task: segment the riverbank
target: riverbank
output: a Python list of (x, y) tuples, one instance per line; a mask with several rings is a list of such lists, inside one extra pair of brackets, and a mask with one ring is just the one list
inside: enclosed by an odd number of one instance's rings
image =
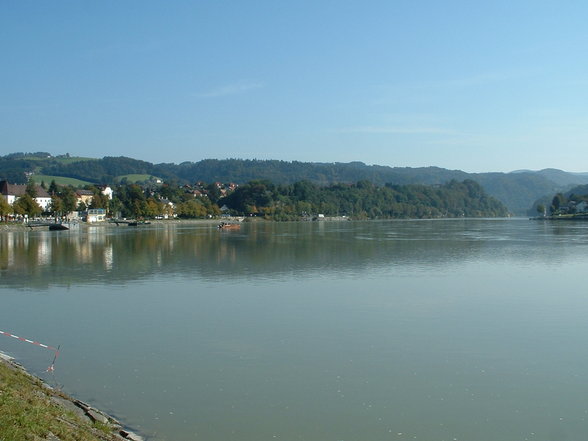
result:
[(532, 220), (555, 221), (588, 221), (588, 215), (585, 213), (581, 213), (579, 214), (567, 214), (547, 216), (539, 216), (530, 219)]
[(116, 419), (96, 409), (49, 386), (40, 379), (30, 374), (10, 357), (0, 352), (0, 441), (23, 441), (27, 440), (44, 441), (143, 441), (142, 437), (127, 430)]
[[(222, 219), (171, 219), (169, 220), (149, 220), (149, 224), (154, 225), (195, 224), (212, 224), (217, 225)], [(31, 231), (31, 229), (26, 223), (17, 223), (14, 222), (10, 223), (0, 223), (0, 232), (6, 232)], [(127, 228), (127, 225), (117, 225), (111, 222), (101, 222), (91, 223), (79, 222), (79, 228), (84, 229), (91, 227), (108, 228)], [(35, 227), (32, 231), (46, 231), (48, 227)]]
[[(162, 220), (158, 219), (152, 220), (148, 220), (146, 225), (190, 225), (194, 224), (209, 225), (217, 225), (221, 222), (239, 222), (248, 223), (271, 222), (275, 222), (275, 220), (270, 220), (260, 217), (229, 216), (229, 217), (206, 219), (176, 219)], [(81, 222), (78, 224), (80, 229), (86, 229), (91, 227), (96, 228), (128, 228), (127, 224), (111, 222), (99, 222), (91, 223)], [(348, 221), (353, 220), (347, 216), (323, 216), (321, 217), (315, 217), (301, 218), (294, 220), (301, 222), (311, 221), (328, 222), (335, 222)], [(0, 232), (32, 231), (27, 223), (0, 223)], [(47, 227), (35, 227), (34, 230), (47, 230)]]

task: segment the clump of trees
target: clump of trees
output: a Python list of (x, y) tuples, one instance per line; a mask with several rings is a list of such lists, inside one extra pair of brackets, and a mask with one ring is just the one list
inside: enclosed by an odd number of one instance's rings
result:
[(219, 215), (220, 211), (217, 205), (208, 197), (196, 197), (184, 188), (174, 184), (166, 184), (156, 189), (152, 188), (144, 189), (136, 184), (129, 184), (116, 187), (112, 205), (111, 212), (115, 213), (119, 212), (121, 217), (148, 218), (176, 215), (181, 218), (202, 218)]
[(460, 182), (453, 180), (446, 184), (434, 186), (418, 185), (395, 185), (377, 186), (368, 181), (360, 181), (355, 184), (338, 184), (327, 186), (319, 186), (307, 181), (297, 182), (291, 185), (275, 185), (267, 180), (250, 182), (219, 201), (235, 212), (250, 215), (261, 215), (279, 220), (295, 219), (310, 213), (321, 213), (327, 216), (339, 216), (344, 215), (359, 219), (392, 218), (485, 217), (507, 216), (508, 212), (502, 203), (487, 195), (479, 184), (471, 180)]
[[(553, 197), (549, 209), (551, 215), (573, 214), (584, 213), (588, 211), (588, 186), (580, 186), (567, 193), (569, 194), (558, 193)], [(546, 211), (544, 205), (540, 204), (537, 208), (537, 211)]]

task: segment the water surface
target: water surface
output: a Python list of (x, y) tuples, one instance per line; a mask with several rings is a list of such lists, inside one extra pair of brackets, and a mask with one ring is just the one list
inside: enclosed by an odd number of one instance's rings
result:
[(169, 224), (130, 228), (94, 227), (77, 232), (1, 232), (0, 237), (0, 329), (62, 348), (54, 379), (43, 373), (53, 354), (0, 335), (0, 347), (34, 372), (62, 385), (65, 391), (111, 413), (154, 440), (254, 441), (261, 440), (356, 441), (405, 440), (547, 441), (584, 439), (588, 429), (588, 353), (584, 348), (588, 330), (588, 304), (585, 275), (588, 262), (588, 224), (518, 220), (459, 220), (317, 223), (246, 223), (240, 231), (220, 232), (211, 225)]

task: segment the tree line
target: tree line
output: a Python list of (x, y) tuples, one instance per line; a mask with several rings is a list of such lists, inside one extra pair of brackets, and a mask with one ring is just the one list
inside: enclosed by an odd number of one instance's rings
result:
[[(229, 192), (214, 184), (199, 184), (197, 192), (193, 186), (173, 184), (142, 186), (135, 184), (124, 184), (114, 187), (114, 197), (110, 201), (95, 185), (86, 187), (93, 195), (91, 203), (87, 206), (76, 198), (75, 191), (71, 186), (59, 186), (53, 181), (47, 190), (51, 196), (50, 215), (64, 216), (73, 211), (82, 211), (93, 208), (105, 208), (110, 216), (133, 218), (177, 217), (182, 218), (198, 218), (215, 217), (223, 213), (247, 216), (259, 216), (278, 221), (295, 220), (320, 214), (327, 216), (347, 216), (354, 219), (371, 219), (481, 217), (508, 216), (508, 211), (503, 204), (486, 194), (481, 186), (472, 180), (458, 181), (454, 180), (442, 185), (390, 185), (378, 186), (369, 181), (360, 181), (354, 184), (337, 184), (322, 186), (306, 181), (278, 185), (266, 180), (254, 180)], [(0, 208), (5, 216), (10, 209), (15, 214), (26, 214), (33, 216), (40, 214), (40, 207), (35, 206), (35, 186), (29, 182), (26, 195), (18, 199), (12, 207)]]
[(487, 195), (479, 184), (471, 180), (460, 182), (453, 180), (446, 184), (433, 186), (419, 185), (392, 185), (378, 186), (366, 180), (351, 184), (338, 184), (322, 186), (303, 180), (290, 185), (276, 185), (268, 181), (251, 181), (219, 201), (234, 212), (249, 215), (261, 215), (278, 220), (291, 220), (307, 215), (320, 213), (326, 216), (348, 216), (355, 219), (400, 218), (483, 217), (508, 216), (508, 211), (502, 203)]

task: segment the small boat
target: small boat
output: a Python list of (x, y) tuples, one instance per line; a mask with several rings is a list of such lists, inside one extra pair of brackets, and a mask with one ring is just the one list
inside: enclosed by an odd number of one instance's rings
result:
[(31, 230), (35, 227), (47, 227), (51, 231), (58, 231), (69, 230), (71, 226), (77, 226), (77, 224), (73, 224), (69, 222), (31, 222), (27, 225)]
[(222, 222), (218, 225), (218, 229), (223, 230), (237, 230), (241, 228), (241, 224), (229, 223)]
[(50, 224), (49, 226), (49, 230), (52, 231), (56, 231), (69, 230), (69, 227), (63, 224), (59, 223), (54, 223), (56, 224)]
[(131, 221), (126, 225), (135, 227), (141, 225), (148, 225), (151, 223), (148, 221)]

